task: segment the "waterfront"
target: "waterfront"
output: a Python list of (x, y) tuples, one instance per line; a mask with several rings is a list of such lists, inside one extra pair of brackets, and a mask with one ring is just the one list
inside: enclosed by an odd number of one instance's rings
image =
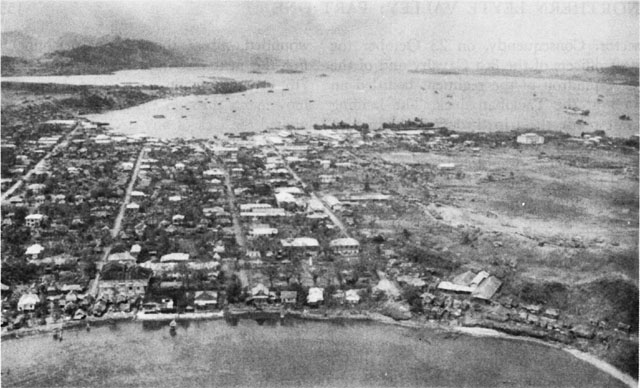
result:
[[(364, 72), (329, 72), (327, 77), (319, 77), (321, 70), (297, 74), (256, 74), (245, 71), (208, 68), (166, 68), (159, 69), (121, 71), (111, 75), (93, 75), (42, 77), (5, 77), (4, 81), (52, 82), (60, 83), (104, 85), (140, 85), (189, 86), (223, 77), (239, 80), (266, 80), (274, 85), (273, 92), (263, 89), (228, 95), (189, 96), (158, 100), (128, 109), (87, 116), (92, 120), (108, 122), (118, 131), (129, 134), (142, 133), (160, 137), (211, 138), (226, 132), (261, 131), (270, 127), (281, 127), (289, 124), (310, 128), (313, 124), (338, 121), (369, 123), (373, 129), (385, 122), (400, 121), (417, 116), (457, 131), (474, 132), (507, 131), (518, 128), (534, 128), (566, 132), (578, 136), (582, 131), (604, 130), (608, 136), (629, 137), (637, 131), (637, 122), (617, 119), (624, 114), (636, 119), (639, 115), (638, 87), (563, 80), (482, 76), (414, 74), (402, 71)], [(563, 112), (564, 106), (574, 106), (590, 110), (590, 115), (584, 118), (588, 126), (575, 124), (578, 117)], [(156, 119), (153, 115), (164, 115), (165, 119)]]
[(2, 380), (4, 386), (151, 386), (155, 387), (184, 386), (458, 386), (492, 387), (503, 385), (518, 387), (579, 387), (624, 386), (620, 382), (563, 351), (538, 344), (495, 338), (480, 338), (425, 329), (410, 329), (370, 323), (342, 324), (288, 320), (284, 324), (266, 321), (261, 325), (251, 320), (241, 320), (236, 327), (221, 321), (194, 321), (181, 323), (175, 336), (170, 335), (166, 322), (123, 322), (92, 329), (90, 334), (82, 330), (67, 331), (63, 342), (53, 342), (49, 334), (2, 342)]

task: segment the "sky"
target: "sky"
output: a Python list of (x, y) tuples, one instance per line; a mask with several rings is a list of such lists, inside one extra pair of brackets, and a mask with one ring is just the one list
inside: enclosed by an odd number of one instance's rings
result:
[(639, 8), (637, 2), (456, 2), (398, 2), (376, 1), (368, 2), (298, 1), (294, 2), (192, 1), (11, 1), (3, 0), (0, 4), (2, 31), (21, 31), (40, 37), (48, 37), (71, 33), (95, 36), (110, 35), (151, 40), (168, 46), (225, 41), (248, 51), (266, 53), (291, 61), (320, 62), (338, 68), (352, 68), (374, 66), (421, 68), (557, 68), (638, 64), (639, 28)]

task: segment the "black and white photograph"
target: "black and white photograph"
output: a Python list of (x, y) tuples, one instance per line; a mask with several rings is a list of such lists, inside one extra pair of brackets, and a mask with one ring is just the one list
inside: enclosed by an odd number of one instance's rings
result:
[(1, 296), (0, 385), (4, 387), (188, 388), (195, 387), (335, 388), (406, 387), (489, 388), (638, 387), (640, 63), (640, 1), (441, 1), (93, 0), (0, 0)]

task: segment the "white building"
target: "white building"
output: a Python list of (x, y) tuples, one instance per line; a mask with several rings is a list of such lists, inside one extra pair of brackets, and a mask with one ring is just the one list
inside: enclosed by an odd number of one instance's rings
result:
[(358, 241), (352, 238), (340, 238), (331, 241), (330, 246), (331, 250), (336, 254), (346, 256), (353, 255), (357, 255), (359, 251), (360, 246)]
[(189, 260), (189, 254), (183, 253), (171, 253), (169, 254), (163, 255), (160, 259), (161, 264), (162, 263), (171, 262), (185, 262)]
[(33, 244), (26, 249), (25, 255), (29, 256), (33, 259), (35, 259), (44, 251), (44, 247), (42, 245), (38, 244)]
[(524, 144), (543, 144), (544, 142), (544, 137), (540, 135), (533, 133), (524, 133), (526, 134), (519, 135), (517, 138), (517, 143)]
[(39, 297), (35, 294), (31, 293), (26, 293), (21, 296), (18, 302), (18, 311), (24, 312), (33, 311), (35, 310), (35, 307), (40, 301)]
[(31, 214), (27, 216), (26, 215), (25, 220), (26, 226), (30, 228), (39, 228), (44, 218), (44, 215), (40, 214)]

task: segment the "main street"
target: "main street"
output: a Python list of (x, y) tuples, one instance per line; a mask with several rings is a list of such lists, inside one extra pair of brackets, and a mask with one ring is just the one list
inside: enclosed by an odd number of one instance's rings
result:
[[(143, 145), (140, 151), (127, 188), (120, 209), (110, 233), (112, 240), (116, 238), (120, 232), (122, 223), (126, 210), (126, 208), (130, 200), (132, 192), (134, 188), (146, 150), (143, 143)], [(97, 297), (100, 274), (102, 267), (107, 261), (107, 259), (113, 247), (113, 243), (105, 248), (103, 255), (97, 267), (98, 271), (97, 272), (91, 288), (91, 294)]]
[[(302, 179), (298, 175), (290, 166), (289, 164), (285, 162), (285, 166), (295, 179), (303, 188), (307, 189), (313, 199), (321, 203), (323, 207), (325, 212), (330, 218), (334, 224), (340, 229), (342, 234), (346, 237), (349, 237), (347, 229), (342, 222), (333, 212), (330, 207), (325, 201), (320, 199), (314, 191), (310, 190), (310, 186), (306, 185)], [(285, 161), (284, 157), (274, 148), (271, 148)]]

